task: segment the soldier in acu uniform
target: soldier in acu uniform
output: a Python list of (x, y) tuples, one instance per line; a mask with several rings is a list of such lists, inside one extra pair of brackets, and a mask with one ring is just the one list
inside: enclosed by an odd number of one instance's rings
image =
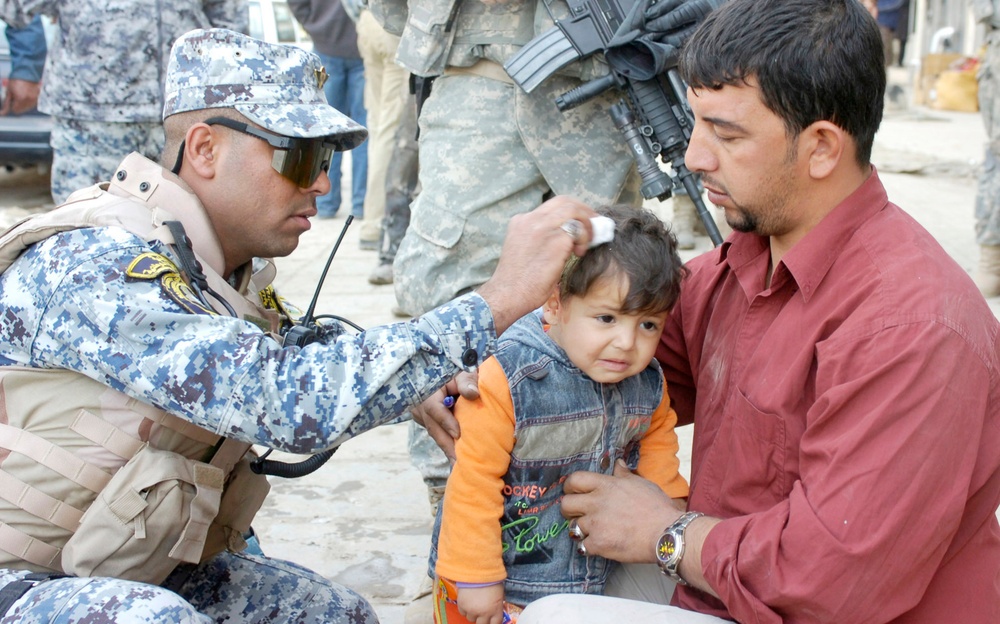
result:
[(986, 47), (978, 77), (980, 111), (987, 131), (987, 141), (982, 172), (980, 176), (975, 208), (975, 231), (980, 250), (980, 259), (974, 278), (981, 292), (987, 297), (1000, 296), (1000, 0), (975, 0), (973, 7), (979, 20), (986, 27)]
[(293, 316), (271, 286), (274, 264), (262, 258), (291, 254), (316, 211), (316, 198), (329, 190), (328, 168), (332, 152), (358, 146), (367, 132), (326, 104), (321, 88), (326, 74), (315, 55), (294, 47), (268, 44), (228, 30), (194, 30), (177, 39), (166, 75), (163, 167), (133, 152), (120, 163), (111, 181), (79, 190), (62, 206), (18, 224), (0, 236), (0, 584), (0, 622), (216, 622), (376, 622), (371, 606), (362, 597), (297, 565), (244, 552), (244, 536), (267, 491), (266, 479), (250, 469), (252, 443), (299, 454), (325, 450), (380, 424), (392, 422), (461, 370), (471, 370), (492, 353), (498, 333), (543, 301), (571, 252), (584, 253), (588, 236), (566, 237), (566, 220), (586, 221), (594, 212), (571, 199), (557, 198), (516, 223), (495, 275), (477, 291), (410, 321), (349, 336), (330, 325), (307, 347), (282, 346)]

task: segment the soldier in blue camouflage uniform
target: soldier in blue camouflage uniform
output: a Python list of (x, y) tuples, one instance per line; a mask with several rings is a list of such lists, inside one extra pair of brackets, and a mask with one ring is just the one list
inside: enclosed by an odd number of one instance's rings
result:
[[(17, 224), (0, 237), (0, 477), (0, 584), (17, 598), (0, 610), (0, 622), (377, 622), (371, 607), (362, 597), (297, 565), (240, 551), (241, 538), (202, 560), (175, 566), (161, 583), (145, 583), (98, 575), (37, 580), (28, 573), (60, 573), (68, 551), (39, 565), (38, 552), (58, 551), (57, 545), (24, 535), (40, 507), (71, 515), (78, 502), (54, 500), (40, 488), (60, 475), (43, 472), (36, 483), (12, 476), (15, 467), (79, 466), (79, 472), (100, 475), (89, 458), (53, 446), (45, 437), (62, 435), (69, 426), (31, 433), (32, 421), (12, 407), (13, 373), (27, 379), (61, 378), (105, 388), (102, 404), (122, 395), (127, 413), (152, 413), (192, 441), (223, 436), (209, 451), (218, 454), (233, 440), (301, 454), (327, 449), (380, 424), (393, 422), (459, 371), (473, 369), (492, 352), (498, 334), (545, 299), (570, 253), (585, 253), (593, 212), (574, 200), (558, 197), (513, 224), (495, 275), (477, 291), (410, 321), (349, 336), (331, 329), (307, 347), (281, 346), (275, 331), (288, 325), (287, 308), (269, 287), (267, 256), (290, 254), (316, 212), (315, 199), (330, 189), (326, 172), (332, 149), (350, 149), (365, 139), (365, 130), (327, 105), (321, 89), (325, 73), (316, 56), (294, 47), (266, 44), (229, 30), (194, 30), (176, 41), (167, 71), (164, 116), (167, 143), (161, 167), (134, 153), (124, 159), (111, 182), (77, 191), (66, 205)], [(115, 431), (105, 420), (122, 412), (87, 414), (73, 408), (74, 392), (27, 397), (36, 403), (35, 420), (54, 402), (63, 408), (49, 419), (89, 416), (104, 431)], [(87, 454), (131, 444), (120, 428), (113, 440), (95, 436)], [(140, 425), (135, 446), (152, 446), (156, 438)], [(582, 221), (584, 234), (568, 238), (567, 220)], [(187, 231), (181, 236), (168, 227), (175, 216)], [(44, 456), (31, 452), (45, 443), (51, 452)], [(188, 247), (200, 263), (183, 260)]]
[(977, 243), (980, 247), (980, 261), (974, 276), (977, 285), (986, 297), (1000, 296), (1000, 0), (975, 0), (974, 7), (977, 17), (986, 27), (986, 49), (979, 72), (979, 97), (980, 109), (987, 132), (987, 139), (983, 167), (980, 177), (975, 209)]
[(164, 143), (160, 116), (163, 106), (162, 82), (171, 45), (178, 36), (192, 29), (212, 26), (247, 32), (249, 15), (246, 0), (122, 0), (114, 2), (99, 0), (0, 0), (0, 18), (12, 25), (26, 25), (35, 15), (44, 14), (56, 18), (59, 31), (48, 57), (39, 108), (53, 117), (51, 141), (53, 152), (51, 187), (53, 201), (59, 205), (75, 190), (108, 179), (124, 156), (135, 150), (152, 159), (157, 159)]

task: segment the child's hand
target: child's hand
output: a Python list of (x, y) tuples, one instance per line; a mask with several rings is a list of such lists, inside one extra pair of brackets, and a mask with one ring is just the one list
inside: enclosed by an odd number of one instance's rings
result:
[(457, 601), (459, 613), (475, 624), (502, 624), (503, 618), (504, 583), (497, 583), (482, 587), (467, 587), (459, 588)]

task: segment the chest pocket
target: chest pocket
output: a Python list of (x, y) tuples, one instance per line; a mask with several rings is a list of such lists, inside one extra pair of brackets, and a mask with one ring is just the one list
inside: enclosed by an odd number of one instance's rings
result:
[(727, 418), (723, 419), (714, 441), (709, 447), (704, 462), (704, 475), (697, 478), (715, 485), (708, 488), (720, 512), (727, 515), (743, 515), (747, 510), (720, 503), (722, 501), (753, 501), (756, 508), (777, 503), (785, 498), (787, 485), (785, 481), (786, 446), (786, 426), (780, 416), (759, 411), (739, 390), (735, 388), (731, 408), (727, 409)]

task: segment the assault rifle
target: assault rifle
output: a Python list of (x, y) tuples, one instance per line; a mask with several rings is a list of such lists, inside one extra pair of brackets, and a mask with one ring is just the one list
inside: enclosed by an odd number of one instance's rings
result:
[[(674, 45), (653, 39), (651, 34), (643, 32), (644, 10), (651, 5), (647, 0), (567, 0), (571, 15), (528, 43), (504, 65), (505, 70), (520, 87), (529, 93), (556, 71), (572, 62), (602, 50), (611, 70), (609, 74), (586, 83), (558, 97), (555, 104), (562, 111), (569, 110), (612, 88), (616, 88), (626, 96), (610, 110), (613, 121), (624, 137), (636, 162), (642, 181), (642, 193), (645, 198), (663, 200), (671, 197), (675, 181), (687, 191), (714, 245), (721, 245), (722, 239), (714, 220), (703, 202), (697, 179), (684, 165), (684, 156), (694, 122), (686, 97), (686, 86), (677, 71), (678, 51)], [(673, 177), (661, 170), (656, 160), (657, 156), (670, 166)], [(702, 1), (702, 8), (722, 5), (722, 0)]]

